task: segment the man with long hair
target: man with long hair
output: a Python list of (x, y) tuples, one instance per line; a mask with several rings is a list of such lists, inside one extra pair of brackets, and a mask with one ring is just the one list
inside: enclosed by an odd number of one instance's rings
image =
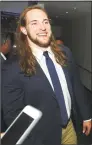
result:
[(51, 30), (50, 20), (45, 10), (38, 6), (33, 6), (27, 8), (21, 13), (17, 29), (17, 58), (12, 61), (8, 61), (8, 65), (5, 64), (2, 70), (2, 84), (3, 82), (2, 91), (2, 100), (4, 116), (5, 123), (9, 126), (10, 124), (22, 109), (28, 104), (34, 106), (42, 111), (43, 115), (40, 121), (33, 130), (26, 140), (24, 144), (37, 145), (50, 145), (73, 144), (77, 144), (77, 138), (75, 132), (72, 121), (71, 114), (72, 112), (76, 118), (76, 106), (78, 107), (82, 116), (83, 120), (83, 132), (87, 135), (90, 133), (91, 123), (90, 119), (91, 117), (88, 105), (84, 99), (84, 95), (81, 88), (81, 85), (76, 77), (74, 73), (75, 67), (71, 60), (69, 60), (57, 45)]

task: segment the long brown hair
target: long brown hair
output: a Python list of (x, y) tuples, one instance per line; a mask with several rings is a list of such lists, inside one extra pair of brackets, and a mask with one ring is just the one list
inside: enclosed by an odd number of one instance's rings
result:
[[(39, 5), (35, 5), (30, 7), (29, 7), (24, 10), (21, 14), (19, 20), (17, 30), (17, 36), (16, 34), (17, 42), (17, 50), (19, 58), (19, 63), (22, 70), (26, 75), (31, 75), (35, 73), (36, 73), (36, 60), (33, 54), (32, 55), (32, 51), (28, 44), (27, 40), (26, 39), (26, 35), (25, 35), (21, 32), (20, 27), (23, 26), (25, 27), (26, 23), (26, 20), (25, 20), (27, 12), (33, 10), (33, 9), (37, 9), (41, 10), (46, 13), (47, 17), (48, 16), (46, 11), (41, 7), (37, 6)], [(53, 34), (52, 33), (51, 40), (51, 44), (50, 42), (51, 49), (53, 52), (55, 56), (56, 60), (60, 65), (64, 65), (66, 60), (66, 57), (61, 50), (62, 49), (59, 49), (54, 38)]]

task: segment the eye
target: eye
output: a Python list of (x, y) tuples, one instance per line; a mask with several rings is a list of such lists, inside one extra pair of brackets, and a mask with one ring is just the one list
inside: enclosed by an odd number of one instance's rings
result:
[(47, 20), (43, 22), (45, 23), (43, 24), (49, 24), (49, 21)]
[(32, 23), (32, 25), (37, 25), (37, 22), (33, 22), (35, 23)]

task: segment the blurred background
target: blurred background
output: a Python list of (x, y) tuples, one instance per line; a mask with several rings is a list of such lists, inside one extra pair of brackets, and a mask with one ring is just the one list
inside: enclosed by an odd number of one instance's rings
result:
[[(88, 101), (91, 105), (92, 107), (92, 85), (91, 81), (92, 77), (92, 73), (91, 54), (91, 49), (92, 51), (91, 42), (91, 16), (92, 18), (91, 11), (91, 0), (90, 2), (86, 1), (57, 1), (59, 2), (53, 1), (49, 1), (42, 0), (44, 1), (15, 1), (17, 2), (9, 1), (3, 1), (0, 3), (1, 17), (1, 43), (4, 43), (6, 34), (7, 32), (11, 32), (15, 33), (18, 20), (20, 14), (23, 10), (26, 7), (32, 5), (37, 4), (45, 8), (47, 11), (52, 21), (51, 26), (52, 24), (52, 30), (55, 36), (56, 37), (60, 37), (64, 44), (65, 45), (70, 48), (76, 61), (79, 70), (81, 81), (85, 89), (85, 93), (87, 94)], [(87, 143), (92, 141), (91, 137), (88, 137), (90, 138), (86, 139)], [(85, 140), (85, 138), (84, 136), (83, 140)], [(85, 141), (83, 142), (86, 143)]]

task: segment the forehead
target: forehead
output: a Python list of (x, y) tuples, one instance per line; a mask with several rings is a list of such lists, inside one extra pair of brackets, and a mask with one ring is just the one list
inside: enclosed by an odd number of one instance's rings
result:
[(45, 12), (41, 10), (37, 9), (33, 9), (33, 10), (28, 11), (26, 15), (26, 20), (31, 20), (29, 21), (34, 20), (39, 20), (48, 18)]

